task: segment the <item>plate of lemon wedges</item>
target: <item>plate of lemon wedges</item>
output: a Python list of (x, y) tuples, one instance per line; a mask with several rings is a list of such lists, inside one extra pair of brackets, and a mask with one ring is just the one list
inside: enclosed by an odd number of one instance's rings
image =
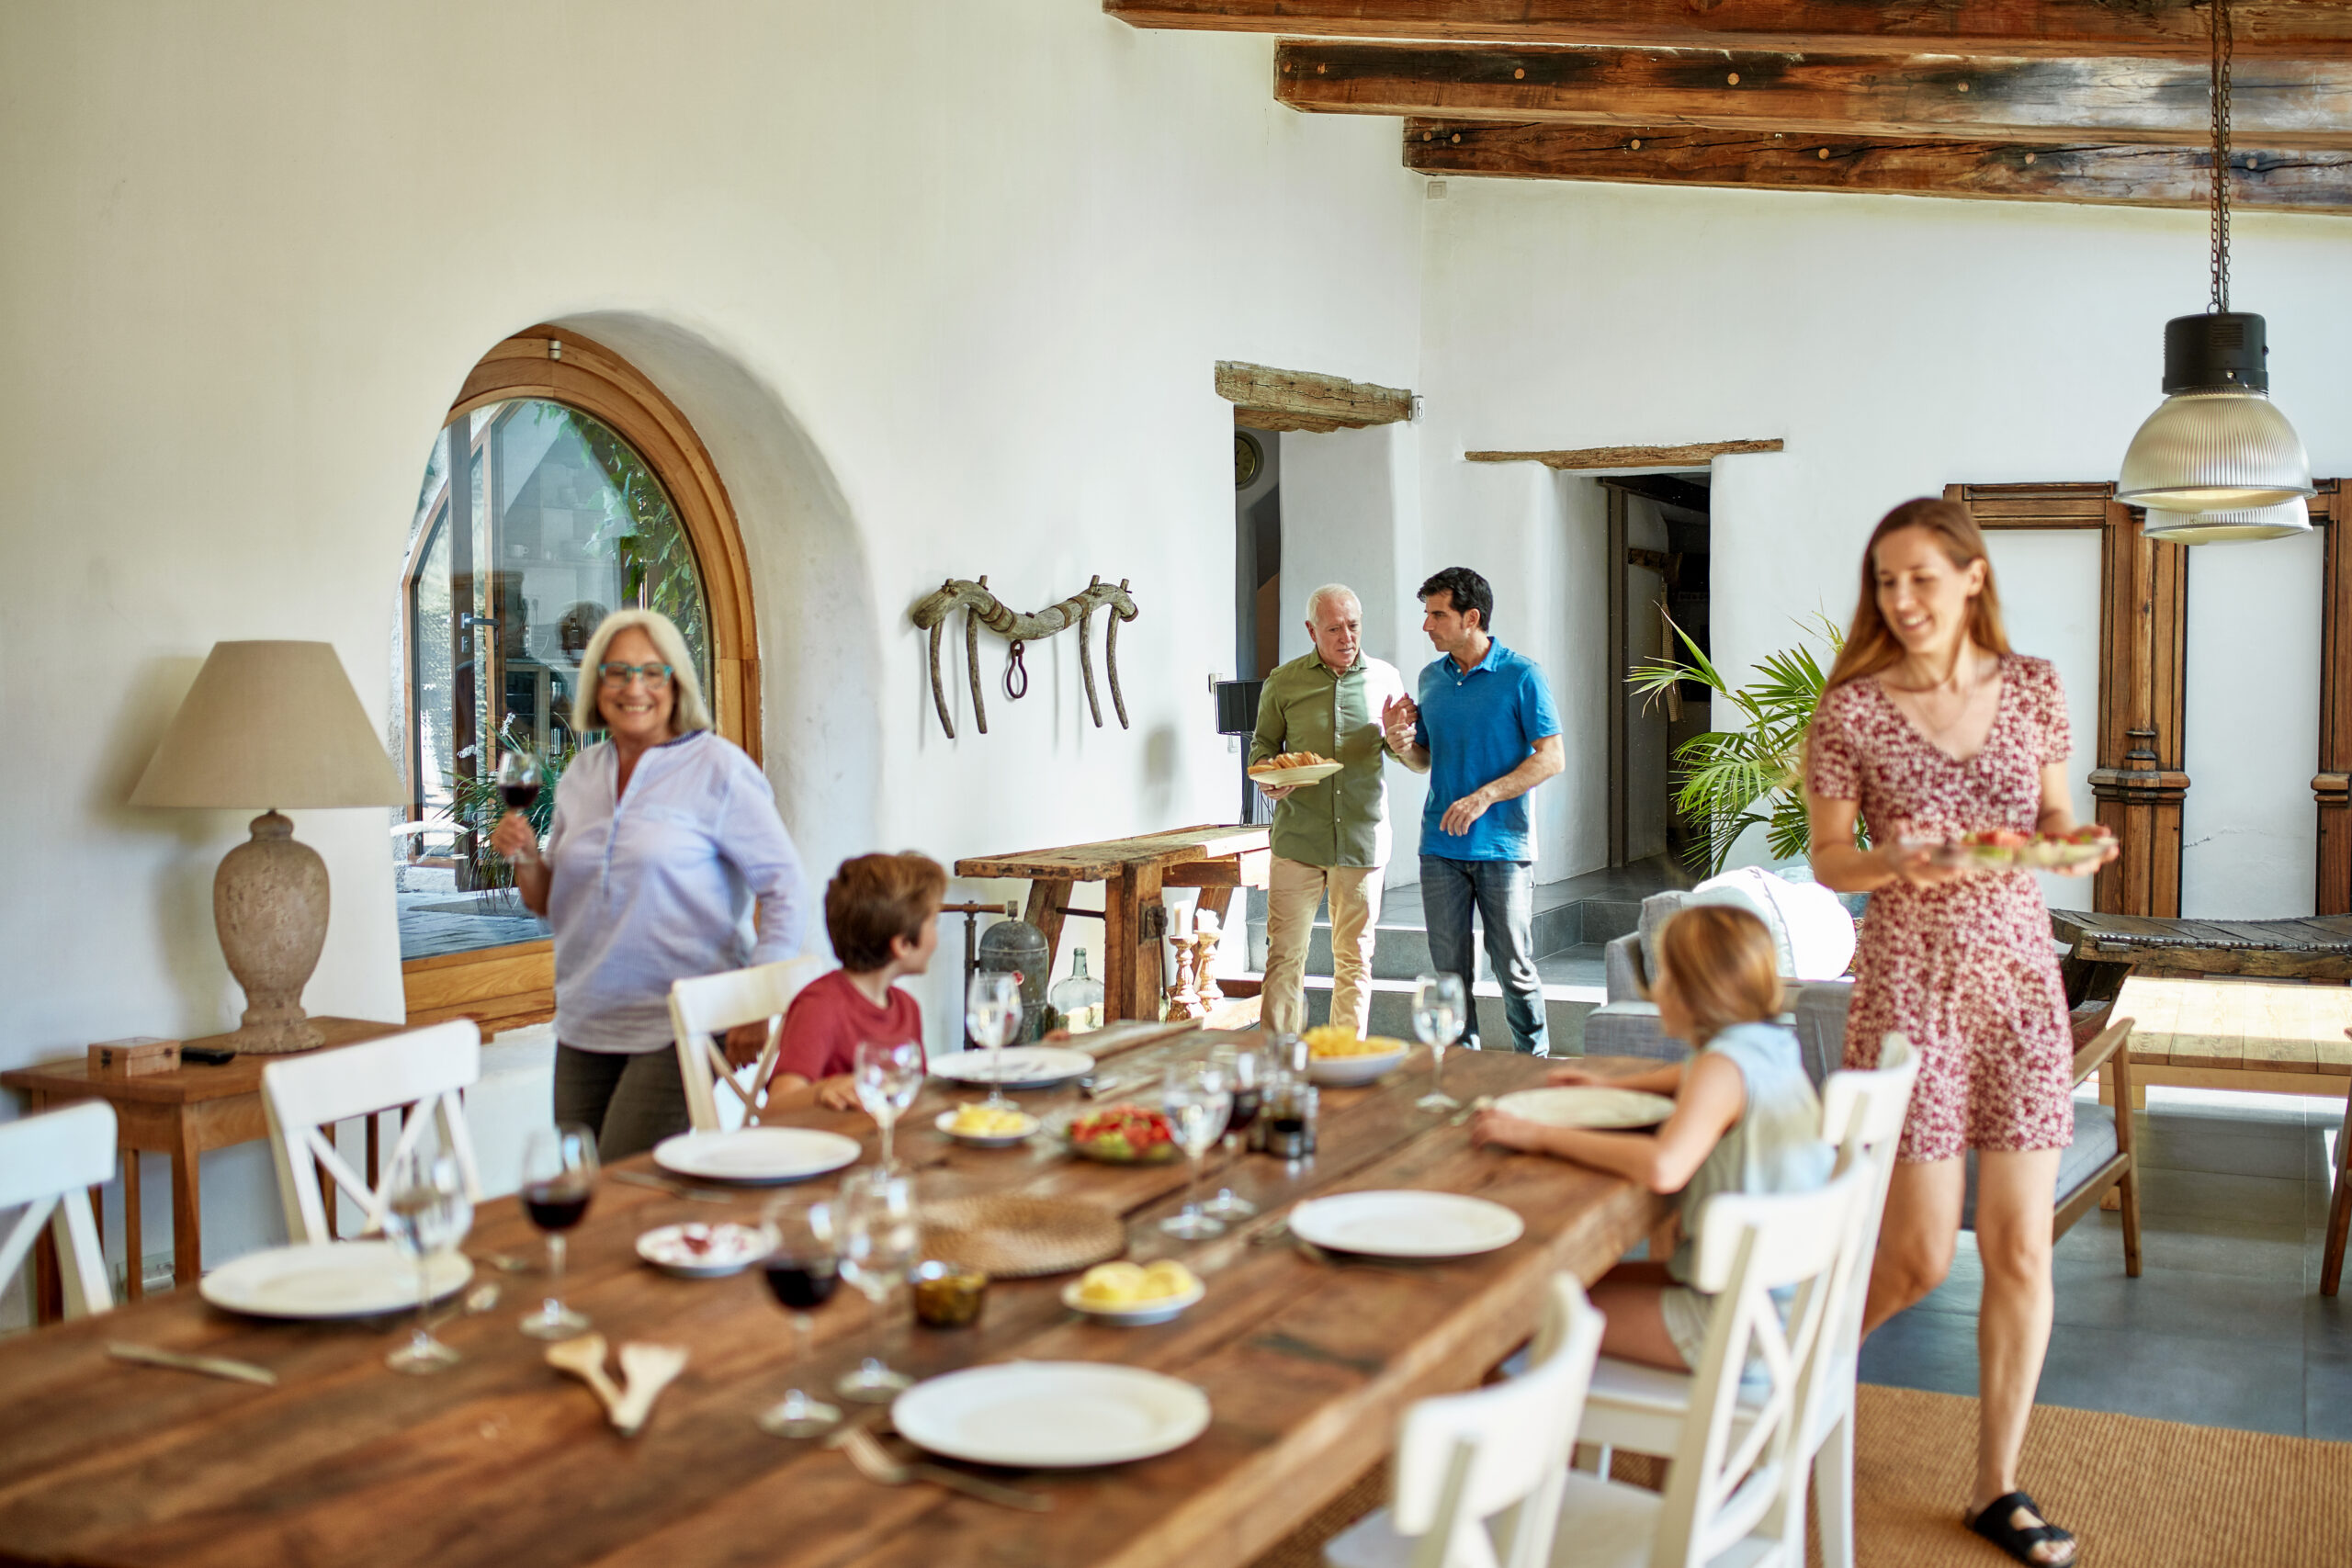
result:
[(1170, 1322), (1204, 1296), (1204, 1285), (1181, 1261), (1162, 1258), (1147, 1266), (1123, 1260), (1095, 1266), (1062, 1291), (1063, 1304), (1110, 1324), (1129, 1327)]
[(1001, 1148), (1015, 1145), (1036, 1133), (1041, 1124), (1036, 1117), (1011, 1107), (994, 1107), (982, 1102), (962, 1102), (954, 1110), (941, 1113), (933, 1123), (937, 1131), (953, 1140), (974, 1147)]

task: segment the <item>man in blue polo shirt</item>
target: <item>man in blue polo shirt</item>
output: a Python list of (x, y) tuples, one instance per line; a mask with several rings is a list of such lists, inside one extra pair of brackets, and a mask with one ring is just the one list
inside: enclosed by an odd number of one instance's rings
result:
[[(1458, 566), (1435, 573), (1418, 591), (1425, 609), (1424, 629), (1441, 656), (1419, 674), (1418, 701), (1398, 697), (1384, 706), (1382, 724), (1391, 748), (1408, 767), (1431, 774), (1420, 838), (1421, 893), (1433, 966), (1470, 980), (1475, 972), (1471, 938), (1471, 909), (1479, 910), (1489, 962), (1504, 991), (1505, 1011), (1516, 1051), (1548, 1055), (1544, 1001), (1532, 948), (1533, 829), (1525, 795), (1565, 767), (1564, 743), (1548, 684), (1534, 662), (1492, 640), (1492, 589), (1480, 574)], [(1464, 1043), (1478, 1046), (1475, 1008)]]

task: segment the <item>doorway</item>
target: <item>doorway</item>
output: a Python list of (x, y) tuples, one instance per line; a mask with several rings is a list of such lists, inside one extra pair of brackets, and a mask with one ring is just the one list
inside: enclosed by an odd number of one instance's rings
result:
[(1683, 637), (1710, 655), (1710, 474), (1699, 471), (1603, 478), (1608, 501), (1609, 649), (1604, 668), (1613, 688), (1610, 695), (1609, 863), (1617, 867), (1666, 857), (1700, 875), (1708, 869), (1706, 823), (1676, 810), (1676, 755), (1681, 747), (1713, 727), (1708, 688), (1694, 679), (1646, 697), (1633, 691), (1628, 676), (1663, 658), (1690, 662)]

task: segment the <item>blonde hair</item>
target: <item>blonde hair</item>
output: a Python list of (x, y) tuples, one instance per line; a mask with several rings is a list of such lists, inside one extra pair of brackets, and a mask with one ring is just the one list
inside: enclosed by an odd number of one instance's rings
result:
[(1782, 991), (1775, 942), (1764, 922), (1751, 911), (1727, 905), (1688, 905), (1663, 924), (1657, 942), (1661, 977), (1671, 982), (1677, 999), (1693, 1021), (1693, 1047), (1702, 1046), (1713, 1035), (1739, 1023), (1772, 1021), (1781, 1010)]
[(645, 633), (672, 671), (673, 708), (670, 724), (673, 736), (715, 728), (700, 686), (693, 657), (676, 626), (662, 613), (642, 609), (624, 609), (606, 615), (598, 625), (582, 655), (573, 712), (573, 728), (582, 732), (609, 728), (600, 711), (602, 680), (599, 671), (611, 643), (619, 633), (633, 627)]

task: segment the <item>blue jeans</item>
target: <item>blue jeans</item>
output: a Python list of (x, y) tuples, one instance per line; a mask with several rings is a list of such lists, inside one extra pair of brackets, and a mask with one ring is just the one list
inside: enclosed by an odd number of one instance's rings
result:
[[(1459, 974), (1468, 988), (1475, 976), (1470, 919), (1474, 904), (1480, 916), (1490, 965), (1503, 988), (1505, 1013), (1517, 1052), (1548, 1055), (1544, 1000), (1532, 951), (1532, 882), (1531, 863), (1496, 860), (1464, 861), (1423, 853), (1420, 857), (1422, 903), (1434, 969)], [(1479, 1045), (1474, 1004), (1470, 1029), (1462, 1043), (1476, 1049)]]

